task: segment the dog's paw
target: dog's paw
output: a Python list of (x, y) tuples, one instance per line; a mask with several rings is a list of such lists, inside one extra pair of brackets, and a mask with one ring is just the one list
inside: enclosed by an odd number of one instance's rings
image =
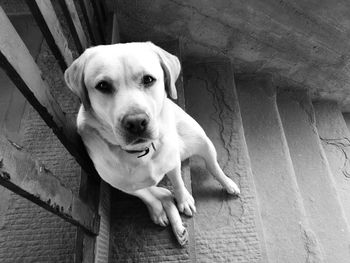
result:
[(182, 227), (174, 228), (173, 226), (173, 231), (178, 242), (181, 246), (185, 246), (188, 242), (188, 232), (185, 226), (180, 226)]
[(159, 187), (157, 187), (153, 189), (153, 193), (158, 197), (161, 202), (166, 213), (173, 230), (173, 232), (178, 242), (181, 246), (185, 246), (188, 242), (188, 233), (186, 227), (184, 226), (178, 210), (174, 202), (174, 198), (170, 191), (166, 189)]
[(156, 224), (164, 227), (168, 225), (169, 223), (168, 218), (164, 209), (161, 202), (159, 201), (152, 203), (152, 205), (149, 205), (147, 206), (149, 211), (150, 216), (153, 222)]
[(231, 179), (227, 177), (227, 179), (224, 186), (226, 190), (229, 194), (235, 195), (239, 195), (240, 194), (240, 190), (236, 183), (231, 180)]
[(178, 210), (182, 213), (186, 214), (188, 216), (192, 216), (196, 211), (195, 203), (194, 199), (190, 193), (188, 192), (186, 188), (183, 188), (185, 189), (179, 191), (175, 191), (175, 197), (177, 204)]

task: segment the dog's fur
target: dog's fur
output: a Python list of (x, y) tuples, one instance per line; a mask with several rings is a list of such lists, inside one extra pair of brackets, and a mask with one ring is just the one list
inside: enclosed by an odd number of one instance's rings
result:
[[(125, 192), (141, 198), (148, 208), (152, 220), (157, 224), (164, 226), (170, 221), (179, 243), (183, 245), (187, 242), (187, 233), (182, 223), (178, 210), (190, 216), (196, 211), (193, 197), (187, 190), (181, 177), (181, 161), (193, 155), (199, 155), (205, 160), (207, 168), (230, 194), (239, 194), (239, 190), (236, 184), (224, 174), (217, 162), (215, 148), (199, 124), (168, 98), (177, 99), (175, 84), (181, 69), (179, 60), (174, 56), (150, 42), (109, 45), (93, 47), (86, 50), (65, 72), (65, 79), (68, 86), (82, 101), (77, 120), (78, 131), (98, 172), (102, 178), (112, 186)], [(149, 121), (144, 132), (137, 135), (128, 133), (122, 121), (128, 116), (140, 116), (145, 116)], [(173, 185), (177, 208), (170, 191), (157, 185), (166, 173)], [(97, 85), (103, 81), (108, 84), (109, 92), (101, 92)], [(154, 80), (150, 85), (142, 83), (145, 75), (151, 75)]]

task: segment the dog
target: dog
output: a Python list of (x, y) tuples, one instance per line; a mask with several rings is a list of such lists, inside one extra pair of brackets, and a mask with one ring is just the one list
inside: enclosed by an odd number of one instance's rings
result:
[[(170, 99), (177, 100), (177, 92), (175, 84), (181, 70), (180, 62), (177, 57), (150, 42), (135, 43), (104, 45), (89, 48), (78, 58), (71, 65), (65, 72), (64, 77), (67, 85), (80, 99), (82, 103), (77, 118), (77, 129), (95, 166), (101, 178), (112, 186), (122, 191), (140, 198), (146, 205), (153, 222), (162, 226), (166, 226), (170, 223), (174, 233), (180, 245), (185, 245), (188, 240), (188, 233), (182, 222), (179, 212), (191, 217), (196, 211), (194, 199), (185, 187), (181, 174), (181, 162), (194, 154), (204, 158), (207, 168), (226, 190), (230, 194), (238, 195), (240, 191), (237, 185), (228, 177), (224, 174), (217, 161), (217, 154), (212, 142), (198, 123)], [(167, 189), (156, 186), (166, 174), (174, 188), (173, 194)]]

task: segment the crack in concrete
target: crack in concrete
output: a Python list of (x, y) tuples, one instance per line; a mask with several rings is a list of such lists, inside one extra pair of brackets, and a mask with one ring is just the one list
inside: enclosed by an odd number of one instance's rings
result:
[(18, 150), (19, 150), (19, 151), (23, 149), (23, 146), (21, 146), (7, 138), (8, 142), (14, 147)]
[(324, 262), (321, 250), (320, 251), (320, 246), (317, 240), (316, 236), (311, 229), (309, 229), (305, 228), (301, 223), (301, 229), (303, 234), (304, 240), (304, 245), (307, 253), (305, 263), (320, 263)]
[[(219, 125), (220, 133), (220, 137), (223, 144), (225, 150), (227, 154), (223, 169), (226, 170), (229, 162), (232, 158), (231, 154), (229, 149), (232, 144), (233, 138), (233, 118), (224, 118), (229, 115), (231, 115), (224, 111), (227, 110), (233, 115), (234, 111), (231, 106), (226, 100), (227, 96), (225, 96), (224, 88), (220, 83), (220, 75), (218, 71), (210, 66), (210, 73), (208, 67), (205, 67), (205, 72), (207, 76), (215, 75), (212, 81), (212, 85), (209, 85), (206, 87), (208, 92), (212, 95), (212, 104), (216, 109), (216, 113), (219, 120), (215, 119), (216, 123)], [(225, 125), (225, 121), (230, 121), (230, 125)], [(230, 136), (228, 139), (226, 135)]]
[[(215, 15), (205, 14), (205, 10), (203, 11), (196, 7), (190, 4), (181, 3), (175, 0), (168, 0), (169, 2), (186, 9), (190, 9), (194, 13), (200, 16), (215, 22), (228, 29), (229, 30), (236, 30), (242, 32), (239, 28), (235, 27), (229, 23), (222, 20), (220, 16), (216, 17), (213, 16)], [(279, 52), (285, 53), (286, 50), (279, 48), (270, 41), (264, 41), (256, 35), (252, 33), (245, 31), (244, 33), (250, 38), (254, 41), (263, 43), (265, 45)], [(302, 17), (306, 22), (307, 25), (310, 19), (310, 18), (305, 15), (302, 10), (296, 8), (295, 6), (288, 4), (284, 1), (280, 1), (281, 3), (283, 2), (285, 6), (294, 11), (297, 15)], [(308, 41), (316, 44), (320, 47), (333, 53), (339, 56), (341, 55), (338, 50), (313, 39)], [(299, 60), (305, 61), (305, 57), (298, 51), (297, 56)], [(297, 33), (306, 38), (309, 38), (310, 35), (303, 33), (300, 29)], [(287, 27), (282, 23), (278, 23), (281, 27)], [(272, 20), (273, 20), (273, 17), (267, 16)], [(315, 21), (310, 20), (314, 23)], [(255, 25), (250, 24), (251, 26)], [(250, 23), (246, 21), (248, 24)]]
[(325, 144), (334, 146), (341, 152), (344, 157), (344, 161), (343, 165), (342, 170), (343, 175), (347, 178), (350, 179), (350, 161), (347, 151), (346, 153), (346, 148), (349, 147), (350, 147), (350, 139), (346, 137), (340, 138), (322, 138), (320, 135), (320, 140), (325, 143)]
[[(205, 88), (210, 95), (212, 100), (212, 105), (214, 109), (214, 113), (211, 114), (210, 118), (218, 125), (220, 138), (223, 144), (226, 154), (223, 169), (225, 171), (231, 162), (233, 157), (230, 151), (234, 142), (234, 119), (235, 111), (233, 106), (227, 101), (228, 97), (225, 93), (225, 87), (220, 84), (220, 74), (215, 68), (211, 67), (203, 66), (205, 74), (209, 78), (202, 78), (197, 75), (197, 78), (205, 83)], [(236, 217), (238, 221), (242, 223), (246, 208), (245, 207), (245, 203), (242, 198), (242, 196), (238, 196), (237, 199), (239, 199), (241, 212), (240, 215), (235, 214), (231, 206), (228, 204), (229, 198), (227, 195), (223, 195), (223, 201), (220, 206), (218, 213), (219, 215), (223, 208), (225, 203), (229, 213), (230, 217)], [(238, 185), (241, 186), (241, 178), (240, 174), (236, 172), (235, 174), (238, 175), (239, 180)], [(230, 123), (225, 125), (228, 120)], [(214, 77), (212, 78), (212, 74)]]
[(317, 135), (317, 137), (319, 136), (318, 133), (316, 125), (316, 119), (313, 107), (310, 101), (309, 102), (305, 94), (296, 92), (298, 93), (294, 93), (291, 95), (291, 99), (297, 103), (298, 103), (299, 107), (305, 112), (308, 120), (308, 122), (312, 129), (313, 133)]

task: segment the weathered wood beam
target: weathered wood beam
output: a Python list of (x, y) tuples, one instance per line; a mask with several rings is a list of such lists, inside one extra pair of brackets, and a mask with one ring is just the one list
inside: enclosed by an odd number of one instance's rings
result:
[(100, 227), (98, 236), (96, 237), (95, 256), (95, 262), (104, 263), (108, 263), (109, 256), (110, 236), (110, 225), (111, 217), (110, 219), (111, 205), (111, 186), (102, 180), (101, 179), (100, 192), (98, 210), (100, 217)]
[(80, 0), (78, 1), (82, 12), (89, 35), (90, 38), (93, 45), (103, 44), (102, 43), (96, 24), (94, 18), (94, 14), (92, 6), (90, 1), (88, 0)]
[(59, 216), (65, 220), (77, 226), (81, 227), (90, 234), (97, 235), (99, 231), (99, 215), (91, 210), (81, 199), (74, 195), (72, 191), (64, 186), (50, 171), (46, 169), (42, 163), (34, 159), (19, 146), (0, 135), (0, 184), (12, 191), (33, 202), (47, 210)]
[(106, 39), (107, 43), (113, 44), (118, 43), (120, 43), (119, 27), (116, 13), (109, 13), (107, 21), (107, 27), (106, 25), (107, 30)]
[[(96, 247), (97, 247), (96, 243), (97, 237), (87, 233), (82, 227), (78, 227), (76, 232), (75, 253), (75, 263), (94, 263), (96, 252)], [(99, 204), (100, 192), (100, 184), (102, 183), (102, 179), (99, 183), (91, 183), (91, 177), (87, 175), (84, 171), (81, 171), (81, 176), (79, 193), (79, 197), (96, 212), (100, 212), (98, 208)], [(100, 223), (101, 221), (101, 215), (100, 217)]]
[(60, 5), (64, 15), (67, 21), (69, 28), (78, 51), (81, 54), (89, 45), (87, 39), (83, 30), (82, 25), (79, 19), (79, 15), (78, 14), (73, 0), (59, 0)]
[(59, 64), (63, 71), (73, 62), (73, 58), (72, 53), (68, 47), (68, 43), (64, 35), (59, 21), (57, 17), (53, 7), (51, 1), (43, 0), (26, 0), (27, 4), (29, 7), (50, 48), (57, 60)]
[[(102, 16), (105, 22), (108, 18), (108, 13), (110, 13), (106, 10), (108, 9), (106, 3), (106, 1), (104, 0), (98, 0), (98, 2), (100, 6)], [(111, 42), (106, 42), (109, 43)], [(114, 2), (116, 2), (115, 0)]]
[(106, 44), (105, 37), (105, 23), (106, 21), (102, 13), (100, 2), (99, 0), (91, 0), (92, 5), (94, 10), (94, 13), (96, 18), (96, 22), (98, 30), (102, 44)]
[(87, 153), (79, 135), (77, 134), (75, 122), (67, 117), (51, 94), (50, 89), (37, 65), (23, 42), (9, 20), (1, 7), (0, 8), (0, 65), (5, 71), (10, 78), (31, 104), (37, 111), (46, 123), (53, 131), (61, 142), (77, 161), (86, 172), (97, 180), (99, 180), (98, 174), (94, 166)]

